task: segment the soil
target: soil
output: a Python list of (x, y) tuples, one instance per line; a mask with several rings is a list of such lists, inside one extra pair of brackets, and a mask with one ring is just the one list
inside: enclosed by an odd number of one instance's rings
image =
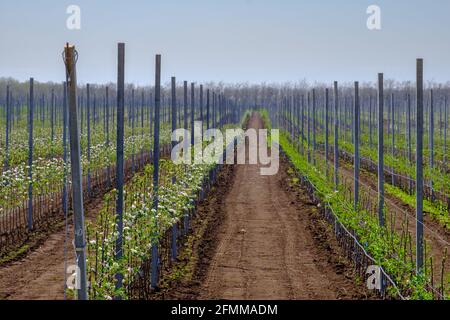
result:
[(218, 243), (218, 235), (224, 224), (225, 214), (224, 208), (226, 196), (229, 192), (236, 173), (236, 166), (226, 165), (221, 168), (216, 182), (204, 200), (198, 205), (195, 216), (190, 220), (190, 232), (185, 240), (185, 244), (179, 253), (176, 264), (169, 270), (163, 274), (158, 292), (154, 293), (152, 299), (188, 300), (197, 299), (201, 286), (204, 281), (211, 261), (215, 254)]
[[(321, 218), (318, 208), (311, 202), (307, 193), (292, 183), (294, 177), (288, 163), (284, 158), (280, 158), (280, 168), (278, 174), (271, 176), (260, 176), (261, 165), (237, 165), (232, 176), (228, 175), (224, 178), (229, 180), (225, 189), (213, 191), (217, 196), (208, 199), (200, 205), (199, 210), (203, 222), (209, 219), (204, 216), (205, 209), (211, 209), (209, 227), (204, 228), (194, 227), (195, 242), (187, 247), (186, 257), (180, 262), (186, 272), (185, 277), (170, 282), (169, 286), (163, 287), (156, 298), (171, 299), (243, 299), (247, 300), (302, 299), (365, 299), (373, 297), (367, 292), (363, 283), (357, 284), (351, 264), (344, 258), (331, 230), (326, 222)], [(248, 127), (257, 129), (262, 128), (262, 119), (256, 114), (252, 114)]]

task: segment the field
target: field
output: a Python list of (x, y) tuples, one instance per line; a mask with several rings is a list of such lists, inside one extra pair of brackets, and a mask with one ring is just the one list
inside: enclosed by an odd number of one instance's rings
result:
[[(447, 148), (448, 88), (443, 85), (421, 86), (392, 82), (386, 89), (381, 76), (377, 85), (206, 86), (186, 83), (178, 85), (174, 77), (171, 86), (161, 86), (159, 81), (154, 87), (125, 86), (120, 76), (118, 84), (80, 86), (35, 82), (34, 79), (25, 84), (7, 79), (0, 82), (2, 97), (1, 127), (0, 236), (1, 269), (0, 291), (3, 299), (84, 297), (89, 299), (209, 298), (279, 299), (448, 299), (450, 263), (448, 259), (450, 215), (449, 149)], [(201, 121), (199, 131), (217, 128), (269, 129), (268, 142), (259, 138), (259, 144), (280, 149), (279, 170), (273, 177), (259, 174), (262, 164), (248, 164), (251, 155), (250, 133), (227, 145), (224, 140), (219, 142), (218, 160), (234, 154), (245, 159), (247, 164), (221, 164), (219, 163), (176, 164), (170, 159), (172, 129), (185, 128), (191, 133), (194, 144), (194, 121)], [(71, 156), (77, 152), (70, 137), (71, 111), (78, 115), (80, 155), (78, 159)], [(78, 199), (81, 189), (84, 210), (81, 213), (73, 199)], [(73, 176), (72, 161), (82, 169), (80, 176)], [(72, 245), (75, 230), (81, 226), (82, 234), (75, 232), (75, 252)], [(380, 275), (369, 282), (370, 270)], [(73, 179), (79, 177), (79, 190)], [(119, 46), (119, 70), (120, 70), (120, 46)]]

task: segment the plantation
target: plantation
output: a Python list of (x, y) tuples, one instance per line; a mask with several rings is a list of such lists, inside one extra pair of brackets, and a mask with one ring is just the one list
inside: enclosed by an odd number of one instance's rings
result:
[[(66, 30), (60, 34), (48, 32), (58, 8), (41, 3), (39, 17), (16, 15), (24, 24), (12, 30), (9, 16), (0, 19), (5, 30), (4, 74), (0, 74), (0, 300), (146, 300), (164, 300), (166, 316), (206, 316), (285, 315), (287, 308), (277, 300), (377, 300), (386, 313), (384, 301), (417, 300), (445, 301), (450, 299), (450, 179), (449, 112), (450, 84), (444, 59), (447, 44), (443, 16), (429, 4), (420, 7), (386, 3), (367, 7), (367, 25), (357, 27), (356, 6), (334, 4), (333, 15), (319, 20), (321, 6), (303, 1), (272, 4), (249, 1), (225, 5), (209, 3), (152, 4), (75, 4), (66, 8)], [(397, 8), (418, 25), (399, 25), (403, 20), (390, 14), (384, 25), (384, 8)], [(348, 316), (346, 312), (320, 304), (319, 308)], [(40, 45), (30, 48), (31, 34)], [(1, 12), (14, 6), (4, 3)]]
[[(416, 178), (416, 165), (411, 154), (417, 151), (411, 132), (413, 127), (409, 101), (396, 112), (401, 119), (404, 112), (408, 114), (407, 123), (397, 127), (383, 126), (382, 131), (391, 132), (388, 141), (394, 142), (395, 135), (409, 139), (399, 139), (389, 147), (376, 145), (376, 137), (370, 138), (376, 133), (380, 138), (380, 129), (371, 125), (378, 120), (372, 110), (372, 104), (365, 105), (353, 96), (347, 99), (357, 101), (351, 108), (347, 108), (345, 92), (335, 90), (334, 95), (344, 94), (344, 105), (337, 105), (339, 98), (330, 106), (327, 88), (323, 96), (316, 97), (317, 90), (307, 92), (308, 97), (312, 93), (314, 101), (312, 105), (302, 103), (303, 99), (294, 98), (282, 104), (281, 113), (270, 109), (272, 119), (285, 131), (280, 140), (280, 145), (298, 171), (302, 179), (311, 185), (312, 190), (333, 214), (355, 238), (361, 248), (370, 255), (370, 260), (381, 266), (392, 285), (391, 289), (394, 296), (416, 299), (444, 298), (448, 295), (449, 275), (449, 264), (447, 256), (448, 244), (449, 211), (448, 202), (441, 199), (448, 199), (446, 188), (447, 181), (445, 165), (446, 157), (441, 158), (441, 167), (433, 168), (435, 162), (429, 161), (424, 162), (425, 199), (422, 203), (425, 219), (419, 222), (415, 216), (417, 201), (415, 192)], [(414, 271), (417, 260), (416, 223), (425, 228), (424, 257), (423, 274), (419, 275)], [(429, 121), (429, 148), (424, 148), (423, 154), (443, 155), (434, 143), (434, 116)], [(375, 183), (381, 171), (382, 180), (383, 221), (380, 217), (380, 185)], [(348, 126), (344, 125), (344, 133), (340, 122), (349, 123), (348, 118), (355, 119), (355, 111), (361, 107), (361, 115)], [(355, 157), (356, 143), (358, 143), (358, 161), (364, 169), (355, 169), (356, 163)], [(384, 154), (384, 164), (380, 170), (377, 148)], [(360, 132), (355, 132), (355, 121), (367, 124), (367, 128), (362, 127)], [(383, 113), (383, 123), (391, 122), (390, 113)], [(446, 151), (446, 130), (441, 148)], [(370, 132), (369, 137), (364, 138), (363, 131)], [(317, 112), (317, 117), (309, 118), (310, 114)], [(439, 106), (443, 111), (447, 108), (445, 104)], [(432, 100), (429, 105), (429, 110), (434, 107)], [(373, 101), (369, 93), (370, 100), (365, 97), (364, 101)], [(315, 99), (323, 102), (316, 105)], [(409, 151), (409, 157), (405, 155), (405, 150)], [(350, 111), (342, 114), (341, 109)], [(360, 141), (355, 142), (355, 134)], [(388, 150), (396, 150), (391, 155)]]
[[(181, 125), (192, 131), (194, 121), (202, 121), (202, 129), (246, 127), (252, 115), (249, 94), (254, 91), (263, 108), (258, 110), (267, 129), (281, 128), (279, 146), (298, 176), (299, 188), (306, 188), (328, 221), (333, 221), (335, 235), (360, 276), (364, 279), (367, 266), (374, 264), (381, 267), (383, 286), (380, 292), (384, 298), (421, 299), (446, 299), (449, 290), (448, 233), (449, 224), (447, 158), (446, 98), (440, 99), (438, 129), (434, 130), (434, 117), (429, 118), (423, 139), (430, 141), (422, 150), (425, 160), (423, 164), (424, 194), (423, 210), (425, 231), (423, 272), (416, 273), (417, 241), (415, 232), (417, 124), (412, 116), (418, 109), (412, 108), (411, 89), (391, 89), (391, 103), (395, 96), (407, 96), (405, 102), (383, 113), (384, 141), (390, 141), (383, 146), (384, 224), (379, 221), (379, 187), (374, 182), (379, 175), (378, 156), (379, 120), (373, 104), (376, 92), (370, 87), (361, 89), (362, 105), (347, 88), (336, 89), (333, 96), (326, 90), (296, 87), (263, 88), (255, 87), (222, 89), (230, 98), (209, 89), (205, 93), (202, 85), (196, 92), (192, 84), (189, 100), (187, 83), (179, 89), (174, 81), (160, 104), (161, 115), (157, 114), (154, 101), (145, 98), (154, 88), (133, 88), (123, 94), (127, 105), (123, 117), (123, 167), (127, 180), (122, 188), (121, 231), (117, 230), (118, 195), (117, 188), (117, 136), (115, 128), (120, 120), (108, 87), (89, 85), (79, 91), (81, 133), (80, 137), (83, 192), (86, 200), (97, 203), (95, 212), (89, 212), (86, 227), (86, 273), (88, 284), (88, 296), (92, 299), (123, 299), (148, 298), (162, 276), (173, 267), (185, 238), (190, 232), (190, 221), (216, 181), (219, 166), (211, 164), (174, 164), (170, 159), (171, 129)], [(68, 218), (72, 207), (70, 166), (68, 144), (67, 89), (65, 85), (40, 84), (41, 103), (36, 106), (33, 101), (23, 98), (10, 99), (16, 87), (8, 85), (2, 123), (2, 163), (0, 202), (2, 234), (2, 252), (5, 257), (30, 238), (22, 236), (44, 231), (47, 225)], [(355, 135), (358, 135), (359, 178), (355, 180)], [(354, 106), (361, 108), (359, 133), (355, 133)], [(154, 152), (158, 152), (157, 189), (155, 193)], [(30, 128), (34, 121), (31, 147), (23, 142), (30, 138)], [(435, 108), (434, 101), (429, 101), (425, 113)], [(118, 238), (122, 243), (121, 255), (117, 256)], [(68, 287), (66, 291), (72, 298), (78, 294)], [(155, 133), (161, 147), (154, 149)], [(37, 109), (30, 121), (31, 108)], [(116, 286), (119, 273), (122, 285)], [(446, 90), (440, 89), (439, 94), (444, 97)], [(30, 226), (30, 214), (35, 224)], [(22, 85), (15, 83), (19, 92)], [(48, 91), (51, 98), (46, 101)]]

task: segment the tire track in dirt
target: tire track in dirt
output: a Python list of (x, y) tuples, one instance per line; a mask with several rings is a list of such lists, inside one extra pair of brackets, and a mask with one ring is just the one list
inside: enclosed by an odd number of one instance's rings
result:
[[(264, 299), (348, 299), (365, 297), (365, 293), (354, 282), (346, 267), (336, 255), (336, 244), (321, 246), (317, 240), (319, 236), (313, 230), (313, 217), (318, 215), (318, 211), (303, 191), (289, 189), (288, 163), (280, 158), (280, 171), (274, 176), (260, 176), (260, 165), (238, 165), (229, 192), (225, 198), (224, 204), (225, 222), (219, 232), (217, 240), (219, 244), (211, 261), (207, 275), (199, 294), (199, 299), (244, 299), (249, 300)], [(248, 127), (257, 129), (262, 128), (262, 120), (255, 112), (250, 119)], [(329, 238), (323, 235), (322, 239)], [(237, 152), (243, 152), (242, 148)]]

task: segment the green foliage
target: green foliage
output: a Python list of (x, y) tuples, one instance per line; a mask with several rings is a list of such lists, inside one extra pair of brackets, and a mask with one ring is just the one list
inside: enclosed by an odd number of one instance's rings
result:
[[(48, 126), (33, 140), (34, 146), (34, 158), (32, 166), (33, 177), (32, 182), (34, 195), (45, 195), (58, 192), (63, 188), (64, 170), (62, 139), (51, 142), (50, 138), (44, 139), (40, 138), (41, 134), (50, 137)], [(18, 135), (22, 140), (11, 140), (10, 168), (0, 173), (0, 214), (4, 210), (21, 205), (28, 197), (28, 187), (29, 183), (27, 159), (28, 155), (28, 144), (20, 144), (19, 141), (27, 141), (27, 137)], [(89, 169), (94, 172), (115, 164), (116, 160), (116, 144), (114, 140), (107, 144), (102, 129), (92, 133), (90, 162), (87, 155), (87, 136), (82, 134), (82, 163), (83, 175), (86, 176)], [(130, 159), (133, 154), (139, 154), (142, 149), (147, 152), (152, 149), (153, 141), (150, 134), (137, 131), (133, 135), (130, 127), (125, 131), (124, 154), (125, 159)], [(167, 124), (163, 124), (161, 129), (160, 144), (167, 145), (170, 141), (170, 130)], [(68, 172), (70, 172), (70, 157), (68, 157)], [(16, 132), (23, 132), (19, 128)]]
[[(171, 161), (162, 160), (160, 164), (160, 181), (158, 193), (159, 201), (158, 210), (152, 209), (153, 193), (152, 179), (153, 169), (151, 165), (147, 166), (142, 174), (137, 175), (126, 185), (124, 194), (123, 233), (123, 257), (120, 261), (115, 260), (115, 242), (117, 238), (115, 205), (116, 201), (116, 192), (112, 191), (105, 196), (104, 204), (95, 221), (87, 225), (88, 251), (88, 271), (91, 284), (91, 297), (95, 299), (110, 299), (119, 294), (126, 300), (129, 293), (127, 289), (132, 284), (146, 259), (151, 258), (151, 246), (159, 242), (170, 228), (187, 214), (190, 209), (194, 208), (194, 204), (203, 182), (212, 166), (208, 165), (176, 165)], [(115, 273), (121, 273), (124, 277), (124, 287), (119, 293), (115, 288)], [(172, 184), (172, 177), (176, 177), (176, 182)]]
[[(450, 229), (450, 216), (448, 212), (447, 208), (438, 202), (432, 202), (424, 198), (423, 208), (424, 206), (424, 211), (448, 229)], [(411, 195), (405, 192), (401, 189), (395, 186), (385, 183), (385, 189), (387, 193), (392, 195), (399, 199), (414, 209), (416, 206), (416, 195)]]
[(316, 189), (315, 193), (335, 214), (344, 226), (355, 233), (356, 236), (365, 249), (386, 272), (392, 277), (403, 293), (412, 299), (432, 299), (432, 295), (426, 287), (430, 280), (423, 277), (418, 277), (413, 273), (414, 267), (412, 262), (406, 258), (407, 252), (400, 238), (394, 233), (392, 233), (384, 227), (380, 227), (376, 216), (363, 209), (355, 211), (352, 205), (345, 197), (342, 190), (335, 191), (333, 185), (320, 170), (308, 162), (304, 156), (297, 152), (295, 148), (290, 143), (287, 135), (284, 132), (280, 137), (280, 145), (289, 158), (294, 167), (314, 185)]

